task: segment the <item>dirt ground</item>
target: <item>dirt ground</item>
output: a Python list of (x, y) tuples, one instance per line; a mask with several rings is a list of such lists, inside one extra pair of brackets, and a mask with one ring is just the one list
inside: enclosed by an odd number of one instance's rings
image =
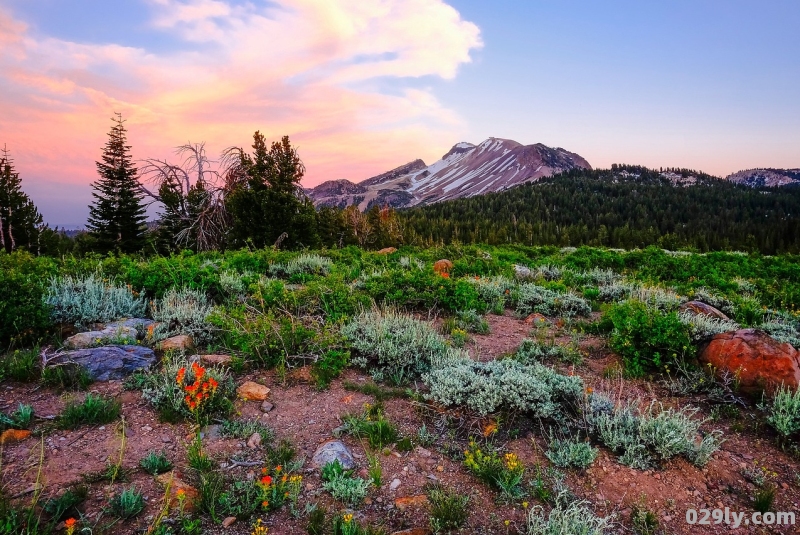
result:
[[(597, 515), (617, 515), (619, 533), (631, 533), (630, 514), (635, 507), (645, 507), (657, 515), (660, 534), (726, 533), (733, 530), (725, 525), (688, 525), (685, 519), (687, 509), (717, 508), (750, 514), (756, 486), (744, 478), (742, 470), (761, 466), (777, 489), (774, 510), (800, 513), (800, 461), (777, 446), (774, 435), (764, 426), (759, 411), (743, 409), (736, 414), (705, 423), (704, 430), (721, 429), (726, 442), (702, 470), (681, 459), (668, 461), (660, 469), (641, 472), (622, 465), (603, 447), (596, 462), (584, 473), (569, 471), (567, 481), (572, 492), (591, 503)], [(517, 533), (524, 529), (526, 513), (522, 504), (499, 503), (496, 493), (466, 472), (459, 462), (446, 455), (447, 446), (458, 446), (458, 438), (479, 432), (488, 421), (474, 419), (455, 411), (444, 413), (402, 397), (384, 401), (386, 415), (404, 435), (414, 437), (421, 425), (436, 431), (447, 414), (462, 427), (450, 436), (443, 432), (436, 444), (408, 452), (381, 453), (382, 483), (354, 513), (361, 522), (384, 526), (388, 532), (426, 533), (428, 516), (424, 500), (425, 486), (436, 481), (470, 495), (470, 517), (463, 533)], [(20, 403), (32, 404), (37, 418), (34, 435), (20, 442), (5, 444), (2, 450), (2, 484), (7, 494), (24, 501), (34, 496), (38, 477), (42, 500), (57, 494), (70, 485), (83, 482), (87, 474), (99, 472), (119, 458), (123, 426), (121, 422), (69, 431), (57, 430), (50, 424), (72, 394), (55, 392), (35, 384), (0, 384), (0, 410), (11, 411)], [(123, 483), (92, 482), (83, 512), (102, 527), (113, 520), (101, 512), (111, 494), (132, 484), (143, 492), (148, 506), (137, 518), (113, 525), (107, 533), (144, 533), (162, 504), (164, 489), (138, 467), (139, 460), (151, 451), (165, 451), (180, 476), (187, 473), (186, 449), (193, 432), (190, 424), (163, 424), (138, 391), (124, 391), (120, 382), (94, 383), (90, 391), (118, 397), (122, 403), (125, 439), (122, 464), (127, 470)], [(237, 376), (237, 384), (251, 379), (269, 386), (273, 411), (263, 413), (258, 402), (236, 401), (237, 418), (260, 420), (274, 430), (278, 440), (286, 437), (295, 445), (298, 458), (309, 460), (318, 445), (331, 437), (343, 414), (360, 412), (374, 398), (345, 388), (345, 383), (370, 383), (368, 375), (350, 369), (327, 390), (319, 391), (301, 379), (282, 381), (271, 371)], [(558, 321), (538, 329), (538, 334), (560, 342), (577, 341), (585, 355), (582, 365), (558, 367), (582, 377), (588, 386), (622, 399), (656, 400), (671, 406), (695, 405), (708, 417), (710, 410), (700, 399), (674, 398), (656, 382), (625, 380), (603, 372), (617, 361), (600, 338), (570, 334)], [(499, 422), (498, 444), (516, 453), (528, 468), (526, 480), (532, 478), (535, 465), (547, 466), (545, 431), (536, 421), (512, 420)], [(515, 351), (523, 339), (532, 335), (534, 327), (512, 316), (488, 316), (492, 334), (474, 335), (466, 347), (477, 359), (486, 360)], [(320, 475), (307, 464), (302, 470), (304, 488), (299, 505), (317, 503), (332, 511), (342, 510), (321, 487)], [(258, 460), (260, 451), (249, 448), (243, 441), (206, 436), (206, 449), (221, 464), (235, 454)], [(306, 534), (306, 518), (293, 518), (286, 509), (262, 517), (270, 535)], [(366, 477), (367, 458), (365, 448), (358, 440), (347, 436), (341, 438), (354, 454), (362, 476)], [(250, 534), (250, 525), (240, 521), (227, 528), (205, 522), (203, 533)], [(800, 524), (793, 527), (741, 526), (737, 533), (800, 533)], [(258, 467), (235, 467), (225, 470), (238, 479), (256, 476)], [(401, 482), (394, 491), (389, 487), (393, 480)]]

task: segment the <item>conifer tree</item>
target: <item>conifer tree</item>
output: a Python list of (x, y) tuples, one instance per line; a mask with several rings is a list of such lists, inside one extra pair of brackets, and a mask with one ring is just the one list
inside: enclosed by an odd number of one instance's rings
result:
[(101, 160), (96, 163), (100, 179), (92, 184), (95, 201), (90, 207), (88, 226), (90, 232), (97, 241), (97, 249), (103, 252), (113, 251), (129, 253), (141, 250), (145, 243), (145, 208), (142, 201), (143, 197), (136, 177), (137, 171), (133, 164), (121, 114), (116, 114)]
[(34, 253), (38, 253), (38, 241), (39, 233), (43, 226), (42, 217), (29, 197), (21, 190), (21, 180), (13, 165), (9, 152), (5, 146), (0, 153), (0, 248), (9, 253), (18, 249), (26, 249)]

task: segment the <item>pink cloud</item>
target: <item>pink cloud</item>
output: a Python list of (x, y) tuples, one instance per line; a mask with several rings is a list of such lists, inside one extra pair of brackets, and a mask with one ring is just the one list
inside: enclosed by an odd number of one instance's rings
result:
[(459, 66), (470, 61), (470, 52), (482, 46), (479, 29), (442, 0), (280, 0), (262, 8), (253, 3), (237, 6), (221, 0), (147, 0), (152, 10), (151, 26), (178, 37), (190, 46), (177, 52), (161, 53), (114, 44), (83, 44), (37, 35), (0, 8), (0, 86), (4, 91), (4, 112), (0, 117), (0, 140), (14, 149), (21, 172), (39, 179), (86, 185), (95, 179), (94, 168), (114, 111), (125, 114), (135, 158), (170, 156), (171, 147), (190, 141), (205, 141), (212, 152), (233, 144), (249, 144), (253, 130), (259, 129), (273, 140), (287, 133), (299, 147), (308, 169), (307, 186), (332, 178), (361, 179), (416, 157), (435, 158), (457, 140), (465, 125), (427, 89), (400, 89), (389, 95), (373, 88), (376, 77), (454, 77)]

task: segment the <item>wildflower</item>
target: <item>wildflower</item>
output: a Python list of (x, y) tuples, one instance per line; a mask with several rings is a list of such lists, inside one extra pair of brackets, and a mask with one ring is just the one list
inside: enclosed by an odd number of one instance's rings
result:
[(353, 515), (351, 514), (345, 514), (343, 517), (343, 521), (345, 524), (349, 524), (352, 520), (353, 519)]
[(262, 525), (262, 520), (258, 519), (254, 525), (253, 530), (251, 535), (266, 535), (268, 531), (268, 528)]
[(186, 369), (185, 367), (181, 367), (177, 372), (176, 381), (177, 384), (182, 385), (185, 377)]
[(271, 476), (267, 475), (265, 475), (265, 476), (261, 478), (261, 483), (266, 486), (267, 486), (271, 485), (272, 481), (272, 480)]
[(527, 509), (529, 504), (527, 501), (523, 501), (525, 502), (522, 502), (523, 508)]
[(483, 432), (483, 437), (487, 437), (497, 432), (498, 430), (498, 426), (496, 422), (490, 422), (484, 427)]
[(451, 278), (450, 277), (449, 273), (445, 272), (442, 272), (441, 275), (443, 278), (447, 279)]
[(74, 532), (77, 523), (76, 519), (71, 517), (72, 518), (68, 518), (65, 522), (66, 531), (67, 535), (72, 535)]
[(505, 526), (509, 526), (510, 522), (509, 520), (505, 520), (504, 522)]
[(265, 500), (262, 503), (262, 507), (265, 508), (265, 509), (269, 507), (269, 501)]
[(586, 392), (588, 395), (592, 395), (593, 393), (593, 388), (591, 387), (587, 387), (586, 390)]
[(176, 493), (176, 498), (180, 501), (185, 499), (186, 497), (186, 493), (184, 489), (178, 489)]

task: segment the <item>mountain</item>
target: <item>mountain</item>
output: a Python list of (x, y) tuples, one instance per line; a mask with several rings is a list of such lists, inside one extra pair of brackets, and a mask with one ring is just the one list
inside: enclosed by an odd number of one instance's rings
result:
[(328, 181), (306, 191), (315, 204), (343, 207), (354, 204), (364, 211), (375, 205), (397, 207), (408, 207), (496, 192), (576, 168), (591, 169), (589, 163), (580, 156), (560, 148), (552, 148), (541, 144), (523, 145), (515, 141), (491, 137), (478, 145), (463, 142), (455, 145), (439, 160), (429, 166), (418, 159), (387, 172), (358, 183), (342, 180)]
[(423, 246), (455, 243), (472, 243), (576, 246), (597, 245), (629, 249), (656, 245), (666, 249), (693, 248), (699, 251), (724, 250), (757, 251), (767, 254), (800, 253), (800, 188), (787, 187), (771, 189), (746, 187), (690, 169), (650, 169), (640, 166), (614, 164), (611, 169), (575, 169), (504, 191), (408, 208), (397, 213), (405, 232), (405, 243)]
[(729, 175), (726, 179), (732, 182), (752, 187), (769, 187), (792, 186), (800, 186), (800, 169), (784, 169), (759, 168), (755, 169), (745, 170)]

